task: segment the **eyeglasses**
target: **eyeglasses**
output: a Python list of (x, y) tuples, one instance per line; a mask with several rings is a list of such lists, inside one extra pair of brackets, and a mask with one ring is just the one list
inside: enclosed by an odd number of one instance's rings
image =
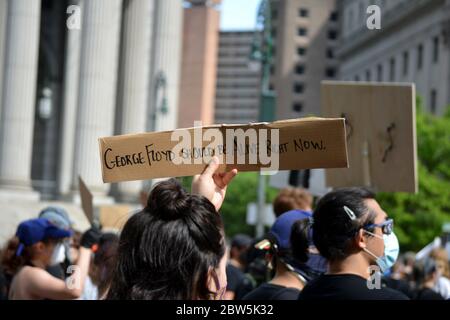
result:
[(379, 224), (370, 224), (363, 226), (363, 229), (368, 230), (366, 229), (370, 229), (378, 227), (382, 229), (382, 233), (388, 235), (392, 233), (393, 231), (394, 222), (393, 219), (389, 219)]

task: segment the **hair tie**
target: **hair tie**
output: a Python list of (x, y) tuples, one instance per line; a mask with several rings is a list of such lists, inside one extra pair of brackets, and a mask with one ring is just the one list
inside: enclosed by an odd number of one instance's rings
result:
[(16, 256), (21, 256), (21, 255), (23, 251), (24, 247), (23, 243), (19, 243), (19, 245), (16, 251)]

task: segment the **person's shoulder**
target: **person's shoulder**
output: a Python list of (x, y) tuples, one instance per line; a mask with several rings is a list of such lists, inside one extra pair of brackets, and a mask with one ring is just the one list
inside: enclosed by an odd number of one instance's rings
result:
[(403, 293), (397, 290), (387, 287), (382, 287), (380, 290), (374, 289), (372, 291), (381, 293), (380, 294), (380, 298), (382, 299), (389, 300), (410, 300), (410, 298)]
[(297, 300), (299, 297), (301, 291), (297, 289), (293, 288), (286, 287), (286, 288), (281, 289), (272, 296), (272, 300)]
[(22, 278), (27, 280), (28, 281), (47, 281), (48, 279), (54, 277), (45, 270), (40, 268), (28, 266), (25, 266), (20, 270)]
[(280, 292), (284, 291), (284, 289), (288, 289), (287, 288), (276, 285), (275, 285), (268, 283), (264, 283), (260, 285), (260, 286), (253, 290), (243, 297), (243, 300), (282, 300), (282, 298), (276, 298)]

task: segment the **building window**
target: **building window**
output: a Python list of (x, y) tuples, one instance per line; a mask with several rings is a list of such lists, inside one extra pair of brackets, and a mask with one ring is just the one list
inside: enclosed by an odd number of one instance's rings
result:
[(432, 89), (430, 95), (430, 109), (431, 113), (436, 114), (437, 104), (437, 91), (434, 89)]
[(383, 78), (383, 66), (380, 64), (378, 64), (377, 69), (377, 80), (378, 82), (382, 82)]
[(423, 46), (424, 45), (420, 44), (417, 49), (417, 69), (420, 70), (422, 69), (423, 63)]
[(275, 66), (272, 64), (270, 67), (270, 74), (273, 75), (275, 74)]
[(437, 36), (433, 38), (433, 62), (436, 63), (438, 62), (439, 58), (439, 39)]
[(306, 54), (306, 48), (302, 47), (298, 47), (297, 50), (298, 55), (301, 56), (305, 56)]
[(304, 92), (304, 85), (301, 83), (295, 83), (293, 87), (294, 92), (298, 94), (299, 94)]
[(334, 40), (337, 39), (337, 32), (333, 30), (330, 30), (328, 33), (328, 37), (330, 40)]
[(303, 104), (299, 102), (297, 102), (293, 104), (293, 108), (292, 106), (294, 112), (302, 112), (303, 108)]
[(276, 38), (277, 33), (277, 29), (276, 28), (272, 28), (271, 33), (272, 37), (275, 38)]
[(307, 29), (305, 28), (299, 28), (298, 31), (298, 35), (301, 36), (306, 36), (307, 34)]
[(300, 8), (299, 11), (299, 16), (305, 18), (309, 16), (309, 10), (305, 8)]
[(408, 51), (405, 51), (403, 54), (403, 74), (405, 77), (408, 73), (409, 61), (409, 55)]
[(278, 13), (276, 9), (273, 9), (271, 13), (271, 17), (273, 21), (274, 20), (277, 18)]
[(336, 74), (336, 72), (334, 68), (326, 68), (325, 75), (326, 73), (326, 77), (330, 78), (334, 78)]
[(395, 59), (394, 57), (390, 59), (390, 73), (389, 77), (390, 81), (395, 81), (395, 69), (396, 65), (395, 63)]
[(371, 81), (371, 72), (370, 70), (366, 70), (365, 77), (366, 75), (366, 81), (369, 82)]
[(303, 65), (297, 65), (295, 71), (296, 74), (301, 75), (305, 73), (305, 66)]
[(332, 59), (334, 58), (334, 53), (332, 49), (328, 48), (327, 51), (327, 58)]
[(330, 20), (333, 21), (337, 21), (338, 19), (338, 15), (337, 11), (333, 11), (330, 15)]

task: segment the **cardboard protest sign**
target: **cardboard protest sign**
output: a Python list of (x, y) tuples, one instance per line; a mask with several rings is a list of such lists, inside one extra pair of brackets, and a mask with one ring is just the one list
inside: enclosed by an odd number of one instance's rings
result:
[(91, 225), (95, 224), (94, 223), (94, 213), (93, 200), (93, 196), (92, 194), (80, 176), (79, 177), (79, 189), (81, 201), (82, 208), (87, 218)]
[(270, 171), (311, 168), (340, 168), (347, 167), (347, 156), (344, 119), (340, 118), (328, 119), (311, 117), (311, 118), (284, 120), (267, 123), (257, 123), (242, 125), (216, 125), (168, 131), (125, 135), (100, 138), (99, 143), (103, 182), (114, 182), (171, 177), (189, 176), (201, 173), (214, 154), (220, 158), (220, 171), (236, 168), (241, 171), (256, 171), (263, 170)]
[(397, 84), (323, 81), (321, 91), (322, 115), (328, 117), (342, 117), (346, 119), (349, 169), (336, 169), (326, 170), (327, 185), (333, 187), (356, 186), (366, 186), (371, 187), (378, 191), (392, 192), (396, 191), (407, 192), (417, 192), (418, 186), (417, 179), (417, 156), (415, 106), (415, 89), (414, 84)]
[(127, 221), (132, 210), (130, 206), (126, 205), (104, 205), (99, 207), (99, 217), (102, 228), (106, 229), (121, 230)]

